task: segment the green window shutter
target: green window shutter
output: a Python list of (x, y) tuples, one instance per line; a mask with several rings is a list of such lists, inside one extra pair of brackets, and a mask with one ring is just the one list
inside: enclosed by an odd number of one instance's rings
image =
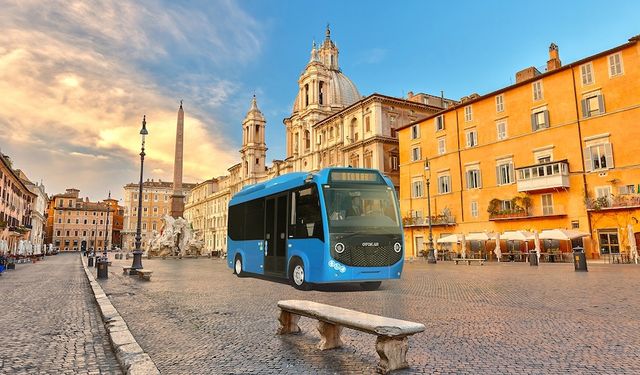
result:
[(591, 172), (593, 169), (593, 162), (592, 158), (591, 149), (590, 147), (586, 147), (584, 150), (585, 170), (587, 172)]
[(581, 100), (581, 104), (583, 115), (583, 117), (586, 118), (590, 117), (589, 109), (588, 107), (588, 103), (587, 99), (583, 99)]
[(549, 115), (549, 111), (545, 109), (544, 114), (545, 127), (549, 128), (550, 126)]
[(609, 169), (614, 168), (614, 164), (612, 151), (612, 147), (611, 143), (607, 143), (603, 145), (605, 149), (606, 167)]
[(537, 129), (536, 117), (535, 113), (532, 113), (531, 116), (531, 124), (532, 132), (535, 132)]
[(599, 113), (601, 114), (605, 113), (604, 98), (602, 94), (598, 96), (599, 109)]
[(496, 181), (497, 185), (501, 185), (500, 170), (500, 165), (497, 165), (496, 168)]

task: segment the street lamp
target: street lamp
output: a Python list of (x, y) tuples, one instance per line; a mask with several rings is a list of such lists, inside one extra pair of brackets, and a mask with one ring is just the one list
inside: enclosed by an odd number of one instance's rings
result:
[(433, 243), (432, 228), (432, 221), (430, 199), (430, 175), (431, 177), (430, 163), (428, 158), (425, 158), (424, 166), (425, 174), (427, 195), (428, 215), (428, 224), (429, 230), (428, 245), (428, 249), (427, 262), (431, 264), (436, 264), (437, 262), (434, 253)]
[(107, 203), (106, 223), (105, 226), (105, 236), (104, 247), (103, 256), (106, 260), (108, 256), (107, 254), (108, 234), (109, 232), (108, 228), (109, 224), (109, 214), (110, 208), (109, 203), (111, 198), (110, 193), (110, 191), (109, 191)]
[(145, 137), (148, 133), (146, 126), (146, 115), (143, 115), (142, 128), (139, 133), (142, 137), (142, 143), (140, 156), (141, 160), (138, 201), (137, 224), (135, 242), (135, 249), (133, 253), (133, 262), (131, 268), (130, 274), (136, 275), (138, 269), (143, 269), (142, 263), (141, 236), (142, 201), (143, 187), (143, 170), (145, 151), (144, 144), (145, 146)]

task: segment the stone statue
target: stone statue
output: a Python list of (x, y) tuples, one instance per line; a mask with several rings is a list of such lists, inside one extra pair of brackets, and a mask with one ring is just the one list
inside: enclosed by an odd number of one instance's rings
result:
[(159, 234), (154, 231), (149, 242), (147, 250), (149, 255), (154, 256), (169, 256), (200, 255), (203, 245), (202, 241), (195, 238), (193, 231), (185, 219), (181, 218), (176, 219), (166, 214), (162, 219), (163, 223)]

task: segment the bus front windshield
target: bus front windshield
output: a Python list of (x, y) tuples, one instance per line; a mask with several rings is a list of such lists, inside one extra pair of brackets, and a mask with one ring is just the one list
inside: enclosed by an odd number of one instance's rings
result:
[(325, 185), (323, 189), (330, 231), (334, 233), (351, 233), (355, 232), (364, 233), (394, 234), (400, 232), (400, 227), (395, 196), (392, 188), (385, 185), (353, 185), (347, 186), (333, 186)]

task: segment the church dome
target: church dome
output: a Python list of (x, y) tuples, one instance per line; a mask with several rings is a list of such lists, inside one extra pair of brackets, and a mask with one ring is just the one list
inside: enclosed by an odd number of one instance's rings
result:
[[(329, 72), (330, 80), (328, 84), (328, 105), (335, 106), (346, 107), (360, 100), (361, 96), (355, 84), (345, 75), (341, 71), (330, 70)], [(300, 106), (301, 101), (300, 98), (303, 92), (299, 92), (295, 99), (293, 112), (297, 112), (301, 109)]]
[(361, 97), (360, 93), (353, 82), (340, 71), (330, 71), (331, 76), (330, 93), (330, 103), (340, 105), (346, 107), (358, 101)]

